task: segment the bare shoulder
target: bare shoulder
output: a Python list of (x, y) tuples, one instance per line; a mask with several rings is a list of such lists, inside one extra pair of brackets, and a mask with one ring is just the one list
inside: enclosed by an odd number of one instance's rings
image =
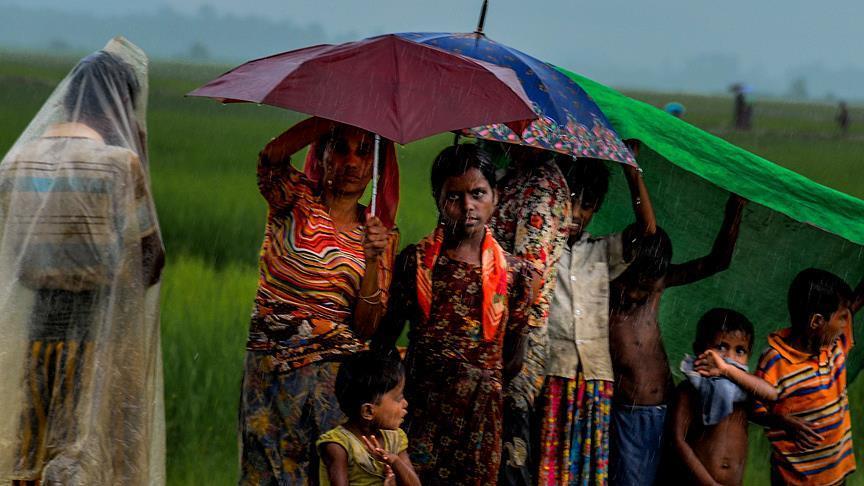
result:
[(346, 461), (347, 463), (348, 454), (344, 447), (338, 443), (334, 442), (326, 442), (320, 445), (320, 453), (322, 458), (327, 465), (333, 462)]

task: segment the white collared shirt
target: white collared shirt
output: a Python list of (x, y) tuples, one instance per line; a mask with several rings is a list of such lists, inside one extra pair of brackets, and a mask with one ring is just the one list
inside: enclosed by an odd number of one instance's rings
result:
[(628, 265), (624, 258), (621, 233), (593, 238), (586, 231), (572, 247), (565, 247), (557, 264), (557, 282), (549, 314), (549, 341), (545, 374), (574, 379), (581, 363), (584, 379), (613, 381), (614, 377), (609, 347), (609, 282), (625, 271)]

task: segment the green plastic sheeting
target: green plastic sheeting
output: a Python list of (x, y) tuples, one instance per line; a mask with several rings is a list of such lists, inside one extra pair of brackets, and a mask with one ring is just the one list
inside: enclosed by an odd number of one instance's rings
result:
[[(673, 262), (680, 263), (709, 253), (721, 223), (726, 199), (732, 191), (752, 201), (745, 209), (740, 235), (732, 264), (727, 271), (688, 286), (669, 289), (663, 297), (661, 323), (665, 343), (672, 367), (676, 370), (684, 353), (691, 353), (697, 319), (711, 307), (728, 307), (746, 314), (756, 327), (756, 344), (750, 361), (754, 366), (770, 331), (788, 326), (787, 293), (790, 282), (799, 271), (809, 267), (823, 268), (839, 275), (855, 287), (864, 272), (864, 201), (821, 185), (725, 141), (651, 106), (574, 73), (558, 68), (587, 91), (607, 116), (622, 139), (639, 139), (643, 146), (638, 160), (655, 206), (658, 222), (670, 235), (674, 246)], [(617, 169), (610, 184), (610, 194), (588, 230), (596, 235), (619, 231), (633, 220), (626, 183)], [(848, 364), (850, 381), (860, 372), (864, 351), (859, 344), (853, 351)], [(859, 316), (855, 329), (862, 329)], [(859, 332), (858, 341), (864, 340), (864, 333)]]

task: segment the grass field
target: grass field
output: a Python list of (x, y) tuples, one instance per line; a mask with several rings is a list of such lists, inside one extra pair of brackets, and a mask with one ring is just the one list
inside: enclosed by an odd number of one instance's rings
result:
[[(267, 107), (236, 105), (224, 107), (207, 100), (183, 98), (183, 94), (223, 71), (217, 67), (154, 63), (151, 72), (149, 133), (152, 185), (169, 257), (162, 286), (162, 321), (168, 426), (168, 463), (170, 484), (235, 484), (237, 464), (236, 419), (244, 342), (256, 283), (256, 257), (263, 230), (265, 207), (255, 185), (255, 156), (265, 142), (298, 119), (298, 115)], [(755, 113), (755, 132), (743, 134), (730, 131), (731, 98), (632, 92), (633, 96), (659, 106), (673, 99), (686, 104), (688, 121), (820, 182), (858, 197), (864, 197), (864, 182), (860, 168), (864, 161), (864, 110), (852, 107), (856, 122), (849, 137), (839, 139), (833, 124), (834, 106), (758, 101)], [(0, 53), (0, 154), (4, 154), (75, 60)], [(416, 241), (433, 226), (435, 214), (428, 188), (428, 166), (435, 152), (452, 138), (444, 134), (400, 149), (403, 183), (399, 224), (404, 243)], [(766, 484), (768, 449), (761, 432), (753, 429), (747, 484)], [(864, 417), (864, 380), (858, 380), (850, 389), (854, 418)], [(859, 451), (864, 447), (864, 426), (854, 429)], [(864, 484), (861, 473), (849, 483)]]

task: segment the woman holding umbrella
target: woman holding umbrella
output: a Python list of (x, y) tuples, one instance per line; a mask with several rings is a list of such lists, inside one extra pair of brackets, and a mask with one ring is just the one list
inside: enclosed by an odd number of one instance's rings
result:
[[(504, 123), (517, 129), (537, 117), (514, 71), (424, 45), (391, 34), (343, 44), (314, 46), (249, 61), (190, 93), (227, 102), (258, 102), (335, 120), (370, 132), (341, 125), (320, 127), (316, 121), (303, 122), (273, 141), (262, 151), (259, 169), (260, 188), (270, 206), (267, 229), (261, 253), (261, 278), (251, 326), (241, 406), (243, 473), (241, 483), (276, 482), (293, 484), (307, 481), (306, 468), (315, 451), (311, 448), (317, 433), (329, 430), (341, 416), (332, 393), (336, 359), (364, 348), (363, 339), (373, 333), (386, 302), (397, 235), (387, 232), (395, 217), (398, 187), (395, 153), (391, 142), (382, 143), (384, 150), (372, 149), (380, 138), (403, 144), (442, 132), (491, 123)], [(305, 176), (289, 167), (287, 156), (312, 143)], [(372, 177), (373, 208), (380, 208), (380, 219), (364, 215), (357, 202)], [(383, 165), (371, 163), (374, 158), (383, 159)], [(382, 174), (373, 178), (373, 165)]]
[[(299, 123), (269, 143), (259, 155), (258, 185), (269, 206), (267, 223), (259, 261), (260, 277), (250, 327), (240, 406), (241, 484), (307, 484), (316, 470), (314, 442), (319, 434), (336, 426), (343, 419), (333, 389), (339, 359), (366, 348), (365, 342), (374, 332), (386, 306), (393, 259), (399, 236), (393, 227), (398, 197), (398, 171), (392, 142), (381, 143), (383, 165), (377, 195), (380, 217), (372, 216), (358, 202), (371, 179), (375, 144), (373, 134), (355, 127), (312, 118)], [(291, 167), (289, 156), (308, 145), (305, 174)]]

